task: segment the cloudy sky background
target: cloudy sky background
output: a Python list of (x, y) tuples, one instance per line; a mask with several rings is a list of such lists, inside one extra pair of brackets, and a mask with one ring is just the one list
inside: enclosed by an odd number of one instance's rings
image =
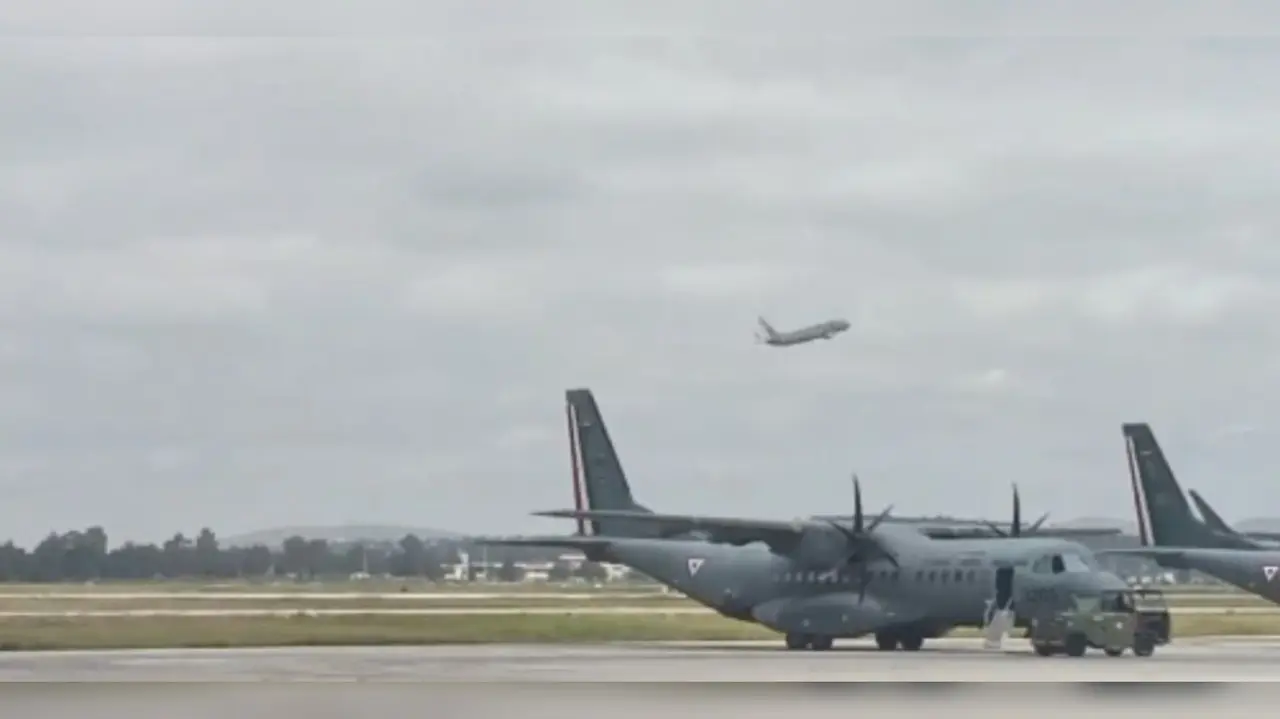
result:
[[(782, 517), (850, 508), (849, 471), (859, 471), (869, 506), (893, 502), (901, 512), (1007, 516), (1009, 482), (1020, 482), (1028, 515), (1132, 517), (1119, 423), (1150, 420), (1185, 484), (1200, 489), (1229, 519), (1279, 513), (1280, 299), (1280, 98), (1275, 86), (1280, 47), (1271, 42), (872, 40), (797, 32), (620, 36), (580, 14), (570, 33), (484, 32), (485, 22), (423, 40), (51, 40), (0, 44), (0, 383), (0, 534), (31, 542), (50, 530), (102, 523), (114, 538), (154, 539), (208, 525), (225, 534), (287, 524), (387, 522), (485, 533), (571, 529), (527, 512), (571, 504), (563, 389), (593, 387), (640, 500), (657, 509)], [(781, 351), (752, 344), (758, 313), (783, 328), (843, 315), (853, 328), (836, 340)]]

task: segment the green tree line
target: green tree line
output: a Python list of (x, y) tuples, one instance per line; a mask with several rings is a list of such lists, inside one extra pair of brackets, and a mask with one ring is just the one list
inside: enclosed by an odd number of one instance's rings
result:
[(154, 579), (227, 579), (290, 575), (302, 578), (345, 577), (361, 572), (376, 576), (443, 578), (443, 565), (459, 562), (460, 544), (447, 542), (428, 542), (409, 534), (396, 543), (366, 544), (342, 544), (296, 536), (286, 539), (279, 549), (262, 545), (223, 547), (212, 530), (205, 528), (192, 538), (180, 533), (159, 545), (127, 542), (111, 549), (105, 529), (95, 526), (85, 530), (50, 534), (31, 550), (10, 542), (0, 545), (0, 582), (38, 582)]

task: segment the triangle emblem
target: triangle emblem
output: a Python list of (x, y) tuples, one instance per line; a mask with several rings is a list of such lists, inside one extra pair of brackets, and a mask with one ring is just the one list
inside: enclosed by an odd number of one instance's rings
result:
[(687, 567), (690, 577), (695, 576), (701, 568), (705, 560), (701, 558), (689, 558), (687, 561)]
[(1280, 567), (1276, 566), (1264, 566), (1263, 571), (1264, 575), (1267, 581), (1272, 581), (1276, 575), (1279, 570), (1280, 572)]

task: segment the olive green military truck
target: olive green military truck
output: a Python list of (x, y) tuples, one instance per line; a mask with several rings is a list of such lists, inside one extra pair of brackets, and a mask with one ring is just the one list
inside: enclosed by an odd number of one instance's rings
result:
[(1168, 609), (1159, 591), (1122, 591), (1085, 595), (1065, 595), (1059, 603), (1048, 603), (1039, 608), (1031, 618), (1027, 634), (1036, 653), (1041, 656), (1065, 655), (1074, 657), (1083, 656), (1089, 648), (1101, 649), (1109, 656), (1120, 656), (1130, 649), (1139, 657), (1149, 657), (1158, 645), (1168, 643), (1170, 626)]

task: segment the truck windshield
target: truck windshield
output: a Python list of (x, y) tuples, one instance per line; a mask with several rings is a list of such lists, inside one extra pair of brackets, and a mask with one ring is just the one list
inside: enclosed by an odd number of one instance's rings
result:
[(1088, 595), (1077, 595), (1073, 596), (1074, 605), (1077, 611), (1086, 612), (1096, 612), (1100, 610), (1101, 604), (1101, 597), (1095, 594)]

